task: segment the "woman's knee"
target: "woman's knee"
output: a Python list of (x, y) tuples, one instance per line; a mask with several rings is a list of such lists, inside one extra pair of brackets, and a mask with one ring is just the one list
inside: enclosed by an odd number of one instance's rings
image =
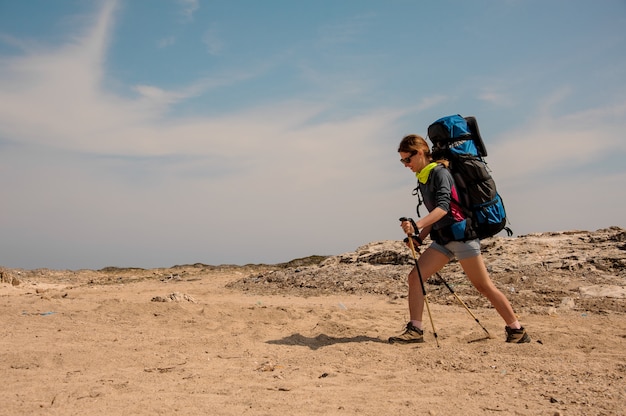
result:
[(494, 293), (495, 286), (494, 288), (493, 286), (486, 284), (480, 284), (476, 285), (476, 283), (474, 286), (479, 293), (487, 297), (488, 297)]
[(504, 294), (492, 283), (490, 284), (482, 284), (475, 286), (478, 291), (484, 296), (488, 298), (489, 300), (494, 301), (504, 297)]

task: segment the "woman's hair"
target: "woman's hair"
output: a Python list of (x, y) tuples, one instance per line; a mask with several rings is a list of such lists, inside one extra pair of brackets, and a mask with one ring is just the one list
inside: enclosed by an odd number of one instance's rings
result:
[(398, 152), (403, 152), (413, 154), (417, 154), (418, 150), (422, 150), (425, 156), (429, 159), (431, 158), (431, 154), (430, 149), (426, 141), (420, 136), (415, 134), (411, 134), (406, 136), (402, 139), (398, 148)]
[[(424, 155), (428, 160), (432, 160), (432, 154), (430, 149), (425, 139), (418, 135), (414, 134), (411, 134), (406, 136), (402, 139), (398, 148), (398, 152), (402, 152), (409, 153), (412, 155), (416, 154), (418, 150), (422, 150)], [(448, 167), (450, 163), (444, 159), (439, 159), (434, 162), (440, 163)]]

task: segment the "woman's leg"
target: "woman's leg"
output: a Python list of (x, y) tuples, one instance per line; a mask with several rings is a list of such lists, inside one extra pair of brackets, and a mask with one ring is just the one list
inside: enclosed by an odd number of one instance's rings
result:
[[(422, 321), (423, 310), (424, 306), (424, 299), (421, 285), (419, 281), (418, 273), (415, 266), (408, 275), (408, 284), (409, 288), (408, 295), (408, 300), (410, 316), (410, 321)], [(418, 263), (423, 282), (425, 282), (435, 273), (442, 269), (448, 263), (449, 259), (446, 255), (432, 248), (427, 248), (419, 258)]]
[[(423, 342), (422, 318), (424, 303), (424, 298), (417, 270), (414, 266), (408, 276), (408, 283), (409, 287), (408, 300), (410, 316), (410, 321), (407, 325), (404, 333), (398, 336), (389, 337), (389, 343), (418, 343)], [(424, 282), (433, 274), (439, 270), (449, 261), (448, 256), (430, 247), (419, 257), (418, 264), (420, 269), (420, 273)]]
[(508, 300), (505, 296), (494, 284), (490, 277), (485, 265), (482, 255), (480, 255), (459, 261), (465, 273), (475, 288), (489, 300), (498, 313), (509, 327), (515, 329), (519, 329), (519, 323)]

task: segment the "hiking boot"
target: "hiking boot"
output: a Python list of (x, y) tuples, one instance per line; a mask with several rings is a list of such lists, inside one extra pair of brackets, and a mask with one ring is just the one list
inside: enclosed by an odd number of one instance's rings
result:
[(410, 343), (420, 343), (424, 342), (423, 335), (423, 330), (419, 329), (414, 326), (409, 322), (406, 326), (405, 332), (399, 336), (391, 337), (387, 340), (390, 344), (397, 343), (405, 344)]
[(529, 335), (528, 335), (523, 327), (519, 329), (513, 329), (505, 325), (506, 336), (507, 334), (506, 343), (529, 343), (531, 340)]

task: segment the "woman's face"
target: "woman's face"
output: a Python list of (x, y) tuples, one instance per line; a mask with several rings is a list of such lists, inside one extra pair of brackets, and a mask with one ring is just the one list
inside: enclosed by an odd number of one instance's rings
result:
[(406, 167), (410, 169), (414, 172), (419, 172), (424, 167), (423, 158), (423, 152), (419, 151), (414, 154), (407, 152), (399, 152), (401, 159), (401, 163)]

